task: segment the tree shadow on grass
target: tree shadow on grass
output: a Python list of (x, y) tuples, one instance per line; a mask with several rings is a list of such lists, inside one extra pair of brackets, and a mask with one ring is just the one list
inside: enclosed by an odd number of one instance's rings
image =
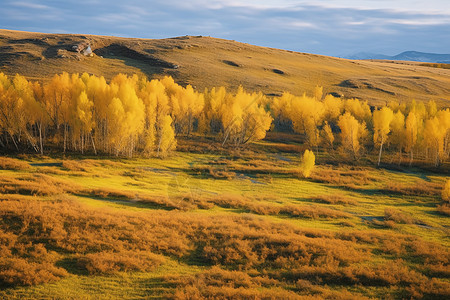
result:
[(144, 209), (159, 210), (164, 210), (169, 211), (175, 209), (174, 207), (166, 206), (148, 201), (142, 200), (144, 201), (138, 200), (126, 200), (110, 198), (104, 198), (96, 196), (84, 195), (78, 194), (75, 196), (87, 199), (107, 202), (115, 204), (124, 206), (124, 208), (129, 207)]
[(188, 254), (190, 255), (183, 256), (183, 257), (179, 259), (179, 261), (187, 265), (196, 266), (214, 266), (213, 262), (207, 260), (202, 254), (204, 245), (196, 245), (195, 249)]
[(76, 275), (83, 276), (87, 276), (89, 275), (88, 271), (84, 268), (79, 266), (76, 258), (68, 257), (70, 258), (65, 258), (60, 260), (55, 263), (55, 266), (59, 267), (64, 269), (71, 274)]
[(124, 64), (141, 70), (142, 72), (151, 77), (155, 74), (161, 74), (166, 73), (167, 70), (176, 70), (177, 66), (169, 62), (155, 57), (148, 53), (149, 52), (144, 53), (134, 50), (133, 48), (126, 45), (116, 44), (111, 44), (109, 46), (93, 50), (95, 54), (101, 56), (106, 59), (117, 59), (122, 60)]

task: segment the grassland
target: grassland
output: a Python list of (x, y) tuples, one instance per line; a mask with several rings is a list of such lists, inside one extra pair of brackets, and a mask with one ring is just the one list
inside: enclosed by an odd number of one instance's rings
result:
[[(376, 61), (354, 61), (331, 57), (254, 46), (233, 41), (199, 36), (189, 36), (157, 40), (139, 39), (84, 35), (47, 34), (4, 30), (0, 30), (0, 72), (10, 75), (20, 74), (34, 80), (44, 80), (66, 71), (81, 73), (85, 72), (110, 79), (118, 73), (133, 74), (144, 74), (152, 78), (161, 78), (166, 75), (170, 75), (181, 85), (191, 84), (196, 90), (201, 91), (205, 88), (224, 86), (233, 90), (241, 85), (250, 91), (261, 91), (268, 95), (279, 95), (285, 91), (297, 95), (304, 93), (312, 94), (315, 86), (323, 86), (325, 94), (341, 95), (347, 98), (355, 97), (364, 100), (368, 100), (371, 105), (382, 105), (392, 100), (404, 102), (414, 99), (418, 101), (434, 100), (440, 107), (448, 107), (450, 90), (450, 70), (445, 68), (437, 68), (433, 65), (410, 62)], [(94, 57), (87, 57), (67, 50), (74, 45), (88, 40), (95, 54)]]
[(449, 267), (449, 231), (448, 206), (442, 205), (440, 195), (443, 184), (448, 177), (448, 170), (439, 173), (417, 169), (377, 169), (363, 162), (358, 166), (346, 163), (330, 164), (328, 155), (319, 152), (316, 168), (309, 179), (298, 176), (299, 146), (266, 140), (240, 150), (226, 149), (207, 141), (194, 143), (180, 140), (180, 151), (165, 159), (150, 158), (120, 159), (52, 155), (45, 157), (26, 155), (0, 158), (0, 244), (2, 255), (0, 259), (0, 298), (108, 299), (187, 298), (253, 298), (312, 299), (414, 298), (443, 299), (450, 296)]
[[(397, 153), (383, 153), (383, 168), (374, 168), (376, 157), (371, 151), (356, 163), (338, 151), (316, 152), (316, 168), (309, 178), (301, 178), (299, 170), (300, 155), (306, 148), (297, 134), (271, 132), (267, 138), (239, 149), (228, 148), (215, 141), (194, 136), (187, 140), (178, 138), (177, 152), (167, 158), (115, 158), (74, 154), (0, 156), (0, 299), (146, 299), (150, 298), (337, 299), (389, 298), (398, 299), (442, 299), (450, 297), (449, 250), (450, 206), (440, 198), (444, 182), (449, 179), (449, 166), (447, 161), (438, 168), (416, 159), (413, 167), (394, 165)], [(259, 47), (207, 37), (183, 37), (159, 40), (149, 40), (94, 36), (46, 34), (0, 30), (0, 71), (10, 75), (20, 73), (30, 79), (42, 81), (64, 71), (91, 73), (109, 79), (118, 73), (145, 74), (154, 79), (169, 74), (181, 85), (191, 84), (198, 90), (215, 86), (225, 86), (232, 89), (242, 85), (250, 91), (261, 91), (268, 95), (278, 95), (284, 91), (296, 94), (311, 93), (317, 85), (324, 87), (324, 92), (367, 100), (373, 105), (384, 104), (388, 101), (433, 100), (441, 107), (449, 107), (450, 70), (440, 66), (408, 62), (355, 61)], [(68, 50), (72, 45), (89, 40), (95, 53), (94, 57), (86, 57)]]

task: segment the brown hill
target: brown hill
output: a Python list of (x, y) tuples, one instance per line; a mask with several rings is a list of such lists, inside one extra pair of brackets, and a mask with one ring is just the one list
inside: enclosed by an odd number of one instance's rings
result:
[[(260, 90), (269, 95), (280, 95), (284, 90), (296, 94), (311, 92), (316, 85), (324, 86), (324, 92), (368, 100), (373, 104), (381, 104), (391, 100), (408, 101), (414, 99), (421, 101), (435, 100), (440, 106), (450, 106), (450, 70), (414, 62), (374, 61), (357, 61), (255, 46), (233, 41), (199, 36), (189, 36), (156, 40), (86, 35), (58, 34), (49, 34), (4, 30), (0, 30), (0, 71), (10, 75), (20, 73), (32, 79), (45, 80), (53, 75), (64, 71), (102, 75), (108, 79), (120, 72), (129, 74), (142, 73), (151, 78), (171, 75), (179, 84), (190, 84), (200, 90), (211, 87), (223, 85), (230, 88), (235, 88), (242, 84), (247, 90)], [(77, 52), (73, 45), (84, 49), (89, 44), (94, 53), (94, 56), (84, 56), (83, 51)]]

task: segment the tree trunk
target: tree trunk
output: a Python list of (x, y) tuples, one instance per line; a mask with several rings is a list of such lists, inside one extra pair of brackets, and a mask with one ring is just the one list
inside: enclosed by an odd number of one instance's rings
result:
[(92, 145), (94, 152), (95, 155), (97, 155), (97, 153), (93, 137), (92, 133), (90, 133), (91, 141), (92, 141)]
[(64, 124), (63, 132), (64, 130), (63, 137), (63, 153), (67, 152), (66, 151), (66, 124)]
[(39, 134), (40, 150), (40, 154), (43, 155), (43, 145), (42, 130), (42, 122), (40, 122), (38, 126), (39, 128)]
[(81, 151), (83, 155), (84, 153), (84, 134), (82, 134), (81, 137)]
[(14, 144), (17, 151), (19, 151), (18, 145), (17, 144), (15, 140), (13, 135), (10, 133), (9, 133)]
[(383, 144), (383, 140), (380, 145), (380, 148), (379, 153), (377, 166), (379, 167), (380, 165), (382, 152)]
[(413, 149), (411, 149), (410, 155), (410, 159), (409, 166), (411, 167), (412, 166), (413, 158)]

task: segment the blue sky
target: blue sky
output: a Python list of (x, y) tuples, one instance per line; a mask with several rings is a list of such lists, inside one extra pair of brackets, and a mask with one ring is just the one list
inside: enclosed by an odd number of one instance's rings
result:
[(350, 0), (296, 0), (262, 0), (258, 1), (246, 0), (156, 0), (152, 1), (134, 0), (64, 0), (0, 0), (0, 28), (19, 30), (55, 33), (74, 33), (146, 38), (161, 38), (188, 35), (203, 35), (234, 40), (257, 45), (325, 55), (342, 56), (364, 51), (392, 55), (408, 50), (441, 53), (450, 53), (450, 0), (368, 0), (364, 1)]

